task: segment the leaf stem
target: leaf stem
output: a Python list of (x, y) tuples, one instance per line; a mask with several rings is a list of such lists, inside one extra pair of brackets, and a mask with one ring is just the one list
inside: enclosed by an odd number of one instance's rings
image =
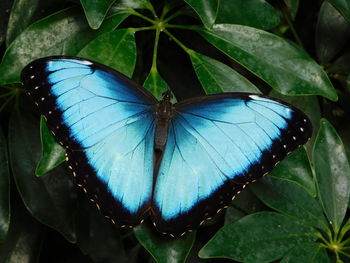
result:
[(176, 12), (165, 19), (164, 20), (165, 24), (166, 23), (171, 20), (184, 13), (185, 12), (181, 9), (177, 11)]
[(202, 30), (202, 27), (197, 25), (180, 25), (170, 24), (166, 24), (165, 27), (168, 28), (176, 28), (180, 29), (193, 30), (198, 31)]
[(179, 45), (187, 54), (189, 54), (193, 51), (191, 49), (187, 47), (173, 35), (167, 30), (165, 28), (164, 33), (165, 33)]
[(293, 20), (289, 11), (288, 8), (284, 2), (285, 1), (280, 1), (280, 5), (282, 13), (296, 41), (300, 47), (304, 48), (303, 44), (298, 34), (295, 29), (293, 22)]
[(151, 72), (153, 71), (157, 71), (157, 56), (158, 48), (159, 38), (161, 30), (158, 28), (157, 28), (155, 36), (154, 46), (153, 51), (152, 64), (151, 68)]
[(134, 15), (139, 17), (153, 24), (155, 24), (155, 21), (144, 15), (133, 9), (131, 9), (130, 12), (131, 15)]

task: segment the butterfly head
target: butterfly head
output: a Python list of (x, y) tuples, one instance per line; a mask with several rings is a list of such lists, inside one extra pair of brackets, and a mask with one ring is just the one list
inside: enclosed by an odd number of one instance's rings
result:
[(166, 121), (172, 118), (173, 106), (171, 102), (172, 95), (170, 91), (170, 89), (162, 94), (163, 97), (161, 101), (159, 102), (157, 111), (156, 113), (158, 120), (162, 120)]
[(162, 93), (162, 98), (163, 96), (162, 101), (168, 100), (166, 101), (169, 101), (169, 103), (172, 98), (173, 97), (170, 90), (165, 91), (167, 92)]

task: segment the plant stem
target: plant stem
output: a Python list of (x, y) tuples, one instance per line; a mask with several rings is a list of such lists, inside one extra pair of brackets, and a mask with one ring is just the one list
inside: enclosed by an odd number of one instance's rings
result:
[(130, 14), (137, 16), (153, 24), (155, 24), (155, 21), (146, 16), (143, 15), (137, 11), (133, 9), (131, 11), (130, 9)]
[(303, 44), (298, 34), (295, 29), (292, 19), (292, 18), (288, 9), (288, 8), (284, 2), (285, 1), (280, 1), (280, 5), (282, 13), (296, 41), (300, 47), (304, 48), (303, 45)]
[(191, 53), (191, 49), (188, 48), (180, 41), (173, 35), (167, 30), (165, 28), (164, 33), (165, 33), (179, 45), (185, 52), (189, 54)]
[(175, 28), (182, 29), (191, 30), (195, 30), (197, 31), (202, 30), (202, 27), (197, 25), (180, 25), (170, 24), (166, 24), (165, 27), (168, 28)]
[(153, 51), (153, 55), (152, 62), (151, 71), (157, 71), (157, 55), (159, 39), (160, 34), (160, 30), (161, 29), (157, 28), (155, 38), (154, 46)]
[(176, 12), (165, 19), (164, 20), (165, 24), (166, 23), (171, 20), (175, 18), (185, 12), (181, 9), (177, 11)]

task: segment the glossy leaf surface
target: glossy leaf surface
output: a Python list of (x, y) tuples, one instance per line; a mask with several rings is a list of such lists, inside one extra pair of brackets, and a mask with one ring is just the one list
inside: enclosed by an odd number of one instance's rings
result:
[(322, 119), (320, 123), (320, 128), (315, 143), (313, 155), (314, 168), (319, 190), (319, 195), (324, 207), (324, 211), (335, 230), (338, 230), (343, 220), (348, 207), (350, 191), (350, 169), (344, 146), (339, 136), (334, 128), (326, 119)]
[(189, 233), (182, 237), (174, 239), (168, 236), (162, 235), (154, 231), (154, 229), (147, 225), (142, 224), (135, 228), (134, 227), (134, 232), (138, 240), (141, 244), (153, 257), (158, 263), (164, 263), (171, 262), (176, 263), (185, 262), (191, 248), (192, 248), (195, 238), (195, 233)]
[(134, 31), (129, 29), (119, 29), (114, 31), (105, 33), (99, 36), (83, 48), (78, 54), (78, 56), (90, 59), (94, 61), (100, 62), (115, 69), (120, 72), (127, 76), (131, 77), (135, 66), (136, 60), (136, 45), (135, 40)]
[(348, 21), (350, 24), (350, 4), (348, 0), (328, 0), (333, 6), (337, 8)]
[(321, 7), (317, 24), (316, 33), (316, 49), (317, 55), (321, 63), (326, 63), (333, 59), (342, 48), (348, 39), (350, 35), (350, 24), (335, 7), (332, 6), (329, 2), (325, 1)]
[(183, 0), (192, 7), (199, 16), (206, 27), (210, 27), (214, 24), (216, 17), (218, 5), (219, 0)]
[(163, 78), (162, 78), (157, 70), (152, 70), (152, 68), (144, 83), (143, 87), (147, 89), (149, 91), (159, 100), (161, 100), (163, 96), (161, 95), (165, 92), (170, 89), (168, 85)]
[(273, 34), (246, 26), (221, 24), (222, 25), (215, 25), (211, 31), (200, 29), (200, 34), (212, 44), (226, 54), (232, 58), (269, 84), (275, 90), (283, 94), (295, 95), (308, 94), (321, 95), (332, 100), (337, 100), (337, 95), (330, 81), (324, 71), (303, 51), (295, 47), (285, 40)]
[(48, 128), (44, 117), (41, 117), (40, 122), (40, 133), (42, 149), (42, 155), (35, 172), (36, 176), (41, 176), (53, 169), (65, 161), (65, 149), (60, 145), (56, 141), (52, 133)]
[(261, 29), (270, 29), (278, 25), (280, 20), (278, 11), (273, 8), (269, 3), (263, 0), (232, 0), (228, 1), (219, 1), (218, 9), (215, 24), (234, 24), (245, 25)]
[(324, 217), (322, 209), (317, 200), (309, 195), (304, 189), (292, 182), (276, 179), (269, 177), (265, 177), (252, 186), (254, 193), (268, 206), (286, 215), (303, 222), (303, 224), (311, 226), (322, 230), (327, 231), (328, 225), (326, 218)]
[(200, 81), (203, 88), (207, 94), (212, 94), (226, 92), (240, 92), (261, 93), (250, 81), (228, 66), (216, 60), (196, 52), (192, 51), (188, 54), (190, 54), (191, 61), (198, 78)]
[(75, 227), (73, 223), (75, 204), (75, 194), (72, 179), (67, 173), (64, 167), (59, 167), (46, 175), (39, 178), (35, 176), (35, 169), (40, 158), (41, 152), (39, 132), (39, 121), (34, 118), (33, 115), (24, 112), (20, 113), (15, 112), (11, 117), (9, 129), (9, 148), (12, 170), (16, 185), (19, 192), (25, 205), (32, 215), (41, 222), (54, 228), (65, 236), (67, 240), (73, 242), (75, 239)]
[(322, 247), (319, 243), (313, 242), (311, 243), (303, 243), (298, 245), (294, 248), (285, 256), (281, 262), (282, 263), (327, 263), (331, 262), (324, 247)]
[(272, 212), (261, 212), (252, 214), (232, 223), (226, 225), (216, 233), (216, 235), (200, 250), (199, 255), (202, 258), (207, 258), (220, 257), (229, 258), (237, 261), (249, 263), (260, 262), (270, 262), (280, 258), (298, 243), (316, 240), (315, 230), (287, 216)]
[(23, 203), (19, 200), (15, 200), (15, 202), (12, 202), (11, 211), (12, 213), (11, 218), (11, 222), (9, 231), (8, 236), (5, 243), (1, 247), (0, 258), (0, 262), (7, 263), (34, 263), (38, 262), (42, 248), (45, 232), (44, 227), (31, 216), (23, 205)]
[(89, 24), (92, 29), (98, 29), (102, 23), (108, 11), (108, 10), (115, 1), (116, 0), (81, 0), (81, 3), (84, 9), (85, 14)]
[(0, 79), (0, 84), (14, 83), (19, 82), (19, 76), (21, 71), (25, 65), (37, 58), (52, 55), (75, 55), (91, 40), (101, 33), (113, 30), (116, 24), (120, 23), (120, 19), (123, 19), (128, 16), (124, 14), (117, 16), (113, 16), (102, 26), (100, 30), (95, 31), (89, 28), (84, 17), (78, 8), (70, 8), (56, 13), (34, 23), (25, 29), (20, 36), (15, 39), (8, 48), (5, 53), (2, 61), (0, 65), (0, 75), (5, 77)]
[(0, 246), (2, 245), (7, 235), (9, 229), (10, 219), (10, 183), (9, 164), (7, 150), (7, 142), (1, 129), (0, 132)]
[(307, 153), (304, 147), (299, 147), (299, 148), (286, 157), (282, 162), (277, 165), (269, 175), (276, 178), (294, 182), (305, 189), (311, 196), (316, 197), (316, 188), (310, 164)]

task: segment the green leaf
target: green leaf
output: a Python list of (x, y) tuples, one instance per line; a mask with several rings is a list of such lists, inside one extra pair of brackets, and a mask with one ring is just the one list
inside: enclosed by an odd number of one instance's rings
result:
[(35, 14), (38, 10), (38, 5), (39, 7), (40, 0), (34, 0), (30, 1), (26, 0), (15, 0), (13, 3), (9, 19), (6, 35), (6, 47), (26, 28), (31, 22)]
[(164, 263), (171, 262), (176, 263), (185, 262), (186, 259), (193, 245), (195, 238), (195, 233), (188, 233), (184, 236), (179, 238), (172, 238), (161, 234), (157, 232), (150, 226), (148, 226), (144, 223), (134, 228), (134, 232), (138, 240), (141, 244), (153, 257), (158, 263)]
[(148, 9), (150, 8), (150, 4), (149, 0), (118, 0), (112, 5), (111, 10), (113, 12), (120, 10), (137, 9)]
[(87, 19), (89, 24), (92, 29), (98, 29), (101, 25), (108, 11), (111, 6), (115, 1), (116, 0), (80, 0), (84, 10)]
[(273, 34), (260, 30), (246, 26), (221, 24), (222, 25), (214, 25), (212, 30), (206, 30), (202, 28), (198, 28), (200, 34), (213, 45), (268, 83), (274, 89), (283, 94), (292, 95), (299, 95), (303, 94), (314, 95), (321, 95), (332, 100), (337, 100), (337, 94), (326, 74), (305, 52), (299, 49), (285, 40)]
[(111, 17), (112, 21), (106, 21), (106, 24), (101, 26), (101, 29), (97, 31), (90, 29), (86, 22), (85, 18), (78, 8), (70, 8), (56, 13), (34, 23), (24, 30), (21, 35), (14, 40), (5, 52), (0, 68), (0, 75), (3, 76), (0, 80), (0, 85), (12, 83), (20, 82), (19, 77), (21, 71), (24, 66), (33, 60), (41, 57), (53, 55), (76, 55), (90, 40), (95, 38), (98, 34), (112, 30), (116, 26), (112, 23), (119, 22), (120, 18), (128, 16), (124, 14), (120, 15), (119, 20), (115, 21), (116, 17)]
[(45, 230), (42, 225), (31, 216), (27, 211), (20, 200), (17, 199), (16, 202), (12, 202), (11, 211), (11, 219), (10, 228), (6, 242), (1, 247), (0, 262), (5, 263), (21, 263), (23, 262), (34, 263), (38, 262), (42, 247), (44, 238)]
[(305, 189), (311, 196), (316, 197), (317, 193), (316, 192), (316, 186), (314, 181), (310, 163), (308, 156), (304, 147), (300, 147), (289, 155), (279, 164), (275, 167), (269, 175), (276, 178), (291, 181), (297, 184)]
[(203, 23), (206, 27), (210, 27), (214, 24), (216, 17), (218, 5), (219, 0), (184, 0), (187, 4), (191, 6), (199, 16)]
[(280, 23), (279, 14), (270, 4), (263, 0), (232, 0), (228, 1), (219, 1), (219, 4), (215, 22), (215, 24), (234, 24), (245, 25), (261, 29), (270, 29), (277, 26)]
[(6, 140), (1, 129), (0, 131), (0, 247), (2, 246), (6, 238), (9, 229), (10, 219), (10, 181), (9, 166), (7, 150), (7, 145)]
[(228, 66), (216, 60), (193, 51), (189, 51), (189, 53), (192, 63), (197, 76), (201, 83), (203, 88), (207, 94), (212, 94), (226, 92), (238, 92), (261, 93), (251, 82), (234, 70)]
[(229, 258), (238, 261), (247, 263), (268, 262), (276, 260), (280, 258), (298, 243), (312, 241), (317, 239), (314, 229), (301, 223), (287, 216), (273, 212), (261, 212), (252, 214), (232, 223), (226, 225), (218, 231), (214, 237), (200, 250), (199, 255), (202, 258), (212, 258), (217, 257)]
[(81, 194), (77, 211), (76, 223), (77, 227), (77, 244), (83, 253), (89, 256), (94, 263), (104, 263), (127, 262), (127, 261), (123, 245), (119, 232), (119, 228), (112, 224), (104, 218), (95, 206), (87, 199), (85, 194)]
[(320, 123), (320, 129), (317, 135), (314, 147), (313, 156), (314, 168), (319, 190), (319, 195), (324, 208), (324, 211), (333, 227), (335, 231), (338, 231), (346, 213), (349, 201), (350, 189), (349, 183), (350, 181), (350, 169), (344, 146), (339, 136), (334, 128), (326, 119), (322, 119)]
[(75, 193), (72, 178), (63, 167), (59, 167), (45, 175), (39, 178), (35, 176), (35, 169), (40, 158), (41, 150), (38, 121), (30, 114), (24, 111), (21, 114), (16, 111), (11, 116), (9, 127), (9, 149), (12, 171), (15, 183), (22, 199), (25, 205), (32, 215), (41, 222), (55, 229), (64, 235), (67, 240), (71, 242), (75, 242), (75, 227), (73, 222), (75, 207)]
[(145, 89), (146, 88), (149, 91), (159, 100), (161, 100), (163, 96), (161, 95), (165, 92), (170, 89), (168, 85), (165, 81), (160, 75), (156, 69), (151, 69), (149, 74), (146, 79), (143, 85)]
[(323, 211), (317, 200), (312, 197), (300, 187), (294, 183), (284, 180), (275, 179), (271, 177), (265, 177), (257, 183), (252, 185), (252, 188), (254, 192), (267, 206), (295, 219), (300, 221), (307, 225), (323, 230), (326, 232), (328, 228), (328, 224), (326, 219), (323, 214)]
[(348, 21), (350, 24), (350, 2), (347, 0), (327, 0), (336, 8), (337, 8)]
[(322, 5), (320, 11), (317, 23), (316, 32), (316, 52), (319, 59), (323, 64), (332, 60), (338, 53), (342, 48), (350, 35), (350, 23), (343, 17), (339, 11), (326, 1)]
[(251, 187), (247, 187), (247, 188), (236, 196), (232, 203), (233, 206), (237, 208), (242, 212), (249, 214), (255, 213), (257, 212), (266, 210), (267, 207), (261, 202), (251, 190)]
[(297, 13), (299, 5), (299, 0), (284, 0), (285, 3), (288, 8), (290, 13), (291, 13), (291, 17), (294, 19)]
[(40, 126), (42, 151), (42, 155), (40, 160), (36, 168), (35, 174), (38, 176), (41, 176), (58, 166), (65, 161), (65, 149), (60, 145), (56, 141), (53, 135), (47, 126), (46, 121), (42, 115), (40, 122)]
[(282, 259), (281, 263), (328, 263), (331, 261), (330, 260), (324, 247), (321, 246), (321, 244), (315, 242), (305, 243), (300, 244), (295, 247)]
[(128, 29), (119, 29), (114, 31), (102, 34), (96, 38), (83, 48), (78, 54), (79, 56), (93, 60), (104, 64), (113, 68), (131, 78), (136, 62), (136, 50), (135, 35), (135, 31)]

